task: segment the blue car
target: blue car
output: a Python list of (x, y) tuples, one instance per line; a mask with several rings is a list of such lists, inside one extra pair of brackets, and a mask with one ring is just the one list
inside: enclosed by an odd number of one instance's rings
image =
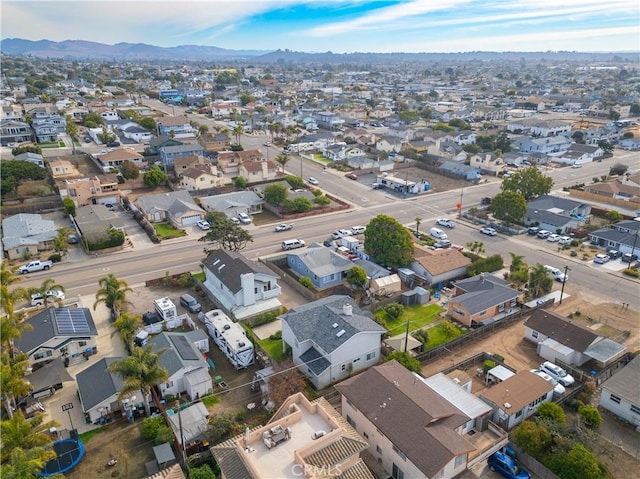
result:
[(520, 467), (514, 459), (506, 454), (501, 452), (496, 452), (490, 456), (487, 461), (490, 469), (498, 472), (505, 477), (509, 479), (530, 479), (530, 475), (527, 471)]

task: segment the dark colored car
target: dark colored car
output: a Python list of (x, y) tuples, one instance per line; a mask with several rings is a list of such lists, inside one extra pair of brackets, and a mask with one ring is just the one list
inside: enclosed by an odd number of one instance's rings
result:
[(120, 142), (116, 141), (112, 141), (114, 142), (108, 142), (106, 146), (109, 147), (116, 147), (120, 146)]
[(540, 228), (538, 227), (529, 227), (527, 231), (529, 235), (535, 236), (540, 230)]
[(490, 456), (487, 461), (490, 469), (499, 473), (503, 476), (509, 479), (530, 479), (530, 474), (525, 470), (521, 468), (513, 458), (502, 452), (496, 452)]
[(632, 262), (637, 260), (639, 255), (635, 254), (626, 253), (621, 256), (621, 261), (627, 263), (632, 263)]
[(483, 199), (482, 197), (481, 204), (484, 205), (491, 205), (492, 201), (492, 198), (490, 197), (484, 197)]
[(354, 173), (349, 173), (344, 176), (349, 179), (356, 180), (358, 179), (357, 175)]

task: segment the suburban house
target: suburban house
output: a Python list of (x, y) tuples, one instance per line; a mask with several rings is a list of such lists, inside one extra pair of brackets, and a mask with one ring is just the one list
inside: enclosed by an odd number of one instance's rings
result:
[(219, 249), (211, 252), (203, 262), (205, 277), (203, 287), (214, 301), (238, 320), (281, 308), (281, 304), (277, 297), (282, 293), (277, 281), (280, 277), (262, 263), (246, 259), (242, 254), (235, 252)]
[(252, 191), (239, 191), (229, 193), (199, 198), (199, 202), (206, 212), (210, 212), (215, 211), (223, 213), (229, 217), (234, 217), (241, 213), (253, 214), (262, 212), (262, 207), (265, 201)]
[(110, 152), (99, 154), (95, 154), (94, 156), (101, 166), (103, 171), (107, 173), (111, 172), (112, 169), (119, 169), (124, 161), (129, 161), (131, 162), (140, 168), (144, 163), (144, 156), (132, 149), (128, 148), (117, 148)]
[(560, 197), (549, 195), (542, 195), (528, 202), (524, 222), (525, 226), (538, 226), (554, 233), (558, 232), (565, 233), (573, 229), (577, 229), (585, 218), (591, 214), (591, 205)]
[(481, 177), (481, 172), (480, 168), (473, 166), (464, 164), (463, 162), (447, 160), (443, 160), (438, 162), (439, 169), (445, 173), (459, 177), (469, 181), (478, 181)]
[(169, 375), (167, 382), (157, 385), (163, 398), (168, 395), (177, 396), (185, 392), (192, 401), (196, 400), (205, 395), (210, 394), (213, 390), (213, 382), (209, 370), (209, 366), (202, 352), (194, 344), (207, 339), (205, 333), (200, 329), (184, 333), (164, 331), (150, 338), (149, 343), (156, 352), (165, 349), (164, 353), (160, 355), (160, 366), (166, 369)]
[(247, 161), (243, 162), (238, 165), (238, 175), (245, 179), (247, 183), (254, 183), (277, 179), (278, 165), (276, 162), (269, 160), (264, 160), (262, 161)]
[(632, 138), (628, 138), (622, 139), (618, 142), (618, 146), (623, 149), (629, 151), (635, 151), (640, 150), (640, 138), (634, 137)]
[(222, 477), (228, 479), (270, 479), (275, 477), (283, 479), (333, 477), (367, 479), (375, 478), (359, 455), (370, 446), (339, 413), (322, 397), (310, 402), (301, 392), (288, 397), (266, 425), (247, 430), (246, 432), (214, 446), (210, 450), (220, 468)]
[(2, 120), (0, 123), (0, 141), (2, 146), (7, 146), (11, 145), (13, 146), (23, 142), (28, 142), (33, 140), (33, 132), (29, 124), (25, 122), (14, 120)]
[(57, 228), (54, 221), (42, 219), (40, 214), (19, 213), (15, 215), (2, 219), (2, 231), (3, 235), (2, 242), (5, 255), (9, 260), (22, 258), (27, 254), (36, 256), (40, 251), (52, 249), (54, 238), (58, 235)]
[[(464, 405), (461, 400), (453, 402), (429, 385), (395, 361), (390, 361), (341, 382), (335, 387), (342, 394), (342, 414), (353, 428), (369, 441), (369, 452), (379, 463), (389, 476), (396, 478), (438, 477), (451, 478), (467, 470), (471, 455), (478, 453), (468, 426), (470, 422), (474, 423), (473, 429), (477, 428), (478, 438), (488, 429), (488, 415), (492, 410), (481, 406), (471, 396), (458, 386), (457, 394), (470, 400)], [(490, 441), (492, 448), (507, 440), (503, 430)], [(447, 396), (451, 396), (453, 384), (446, 384)]]
[(281, 316), (283, 347), (289, 346), (292, 350), (293, 361), (316, 389), (320, 390), (353, 374), (378, 363), (380, 357), (381, 337), (387, 331), (371, 319), (371, 313), (359, 309), (350, 297), (334, 295), (291, 309)]
[(602, 390), (600, 396), (599, 406), (609, 411), (619, 418), (637, 427), (640, 427), (640, 356), (636, 356), (631, 362), (613, 376), (605, 381), (601, 386)]
[(376, 182), (383, 185), (386, 188), (399, 193), (412, 194), (420, 194), (430, 190), (430, 183), (424, 178), (416, 182), (405, 178), (397, 177), (387, 173), (383, 173), (377, 176)]
[(116, 204), (120, 203), (121, 195), (116, 175), (97, 175), (89, 178), (69, 179), (64, 180), (64, 189), (60, 191), (62, 198), (70, 198), (74, 203), (76, 207), (100, 204)]
[(439, 249), (432, 250), (415, 245), (414, 261), (410, 264), (410, 269), (428, 285), (435, 285), (439, 283), (446, 284), (452, 280), (466, 276), (467, 268), (472, 261), (455, 248)]
[(208, 166), (208, 167), (213, 166), (211, 160), (203, 156), (195, 155), (190, 155), (182, 157), (178, 157), (174, 159), (174, 171), (177, 177), (183, 172), (191, 168), (197, 167)]
[(134, 204), (144, 215), (150, 223), (154, 223), (167, 221), (178, 228), (183, 228), (192, 225), (194, 225), (206, 215), (205, 211), (196, 204), (190, 194), (185, 189), (172, 192), (141, 196), (137, 198)]
[(123, 136), (128, 139), (134, 141), (138, 143), (149, 143), (153, 137), (153, 134), (148, 130), (137, 125), (131, 125), (121, 129)]
[(470, 158), (470, 166), (477, 168), (479, 168), (482, 173), (497, 176), (503, 172), (506, 165), (503, 159), (490, 152), (486, 152), (473, 155)]
[(614, 224), (609, 227), (599, 229), (590, 233), (590, 240), (591, 244), (607, 249), (615, 249), (621, 253), (638, 254), (640, 250), (640, 222), (632, 220), (626, 220)]
[(569, 148), (573, 142), (570, 138), (563, 136), (553, 136), (555, 137), (533, 138), (520, 143), (520, 153), (530, 153), (537, 152), (546, 154), (559, 153), (563, 152), (569, 149)]
[(99, 422), (102, 418), (124, 409), (125, 402), (143, 401), (143, 396), (140, 390), (128, 395), (128, 398), (119, 399), (119, 395), (122, 390), (124, 382), (120, 375), (108, 371), (108, 367), (115, 362), (124, 359), (123, 357), (107, 357), (99, 360), (76, 375), (76, 382), (79, 400), (87, 421), (93, 423)]
[(500, 319), (518, 308), (518, 303), (523, 294), (509, 287), (504, 280), (488, 274), (482, 273), (475, 276), (455, 282), (454, 297), (447, 302), (447, 315), (453, 319), (468, 327), (477, 327)]
[(207, 133), (208, 134), (202, 135), (198, 138), (198, 143), (203, 147), (205, 151), (210, 152), (218, 152), (228, 150), (231, 148), (231, 145), (229, 137), (230, 136), (220, 133), (213, 134)]
[[(17, 161), (26, 161), (35, 164), (41, 168), (45, 168), (45, 163), (42, 155), (37, 153), (29, 152), (25, 152), (16, 155), (13, 159)], [(49, 164), (51, 161), (49, 159)]]
[(162, 135), (157, 137), (152, 138), (149, 142), (149, 144), (146, 148), (146, 152), (150, 155), (160, 155), (160, 148), (170, 146), (184, 145), (184, 142), (171, 137), (167, 135)]
[(568, 365), (582, 366), (589, 361), (593, 361), (597, 367), (601, 368), (605, 367), (621, 357), (626, 351), (626, 347), (597, 333), (597, 330), (592, 330), (575, 323), (570, 319), (544, 309), (536, 309), (524, 323), (525, 329), (524, 338), (537, 345), (537, 354), (546, 360), (553, 362), (559, 360)]
[(71, 160), (60, 157), (55, 158), (51, 158), (48, 162), (49, 171), (54, 179), (59, 179), (63, 177), (72, 176), (81, 176), (80, 172)]
[(24, 324), (32, 325), (32, 329), (23, 331), (22, 336), (15, 340), (15, 347), (27, 355), (30, 365), (48, 362), (56, 359), (63, 358), (66, 364), (71, 361), (81, 360), (97, 352), (96, 341), (98, 333), (89, 308), (50, 307), (23, 321)]
[(166, 116), (156, 119), (157, 127), (157, 132), (159, 136), (168, 136), (178, 138), (195, 137), (197, 132), (192, 126), (186, 115), (184, 116)]
[(179, 174), (179, 181), (178, 186), (183, 189), (188, 190), (200, 190), (223, 186), (227, 181), (217, 172), (217, 168), (213, 165), (209, 163), (209, 165), (198, 165), (182, 171)]
[(602, 157), (604, 155), (604, 151), (599, 146), (574, 143), (570, 146), (571, 147), (559, 156), (555, 157), (553, 161), (563, 164), (572, 165), (580, 165), (591, 162), (595, 159)]
[(510, 430), (534, 414), (541, 403), (552, 401), (554, 386), (541, 377), (529, 371), (521, 371), (510, 377), (479, 392), (478, 396), (493, 408), (492, 421), (505, 430)]
[(119, 230), (126, 234), (125, 228), (126, 220), (101, 204), (94, 204), (80, 207), (76, 209), (76, 214), (72, 219), (76, 229), (85, 240), (90, 243), (96, 243), (108, 237), (110, 229), (115, 229)]
[(196, 143), (194, 144), (184, 144), (172, 146), (164, 146), (159, 148), (160, 159), (165, 168), (173, 167), (175, 159), (182, 157), (186, 157), (194, 155), (201, 156), (204, 154), (204, 150), (201, 145)]
[(308, 247), (297, 250), (292, 250), (288, 251), (286, 257), (288, 267), (301, 277), (306, 277), (310, 278), (314, 286), (320, 290), (328, 288), (342, 283), (344, 277), (347, 271), (354, 267), (354, 263), (342, 255), (318, 243), (314, 243)]
[(233, 178), (240, 175), (240, 165), (250, 163), (260, 163), (266, 161), (262, 153), (258, 149), (253, 150), (235, 151), (222, 151), (218, 153), (217, 161), (218, 161), (217, 165), (219, 169), (223, 171), (226, 176)]
[(175, 437), (180, 439), (184, 442), (185, 446), (195, 441), (202, 441), (205, 439), (209, 424), (210, 413), (208, 411), (206, 406), (201, 402), (196, 402), (186, 407), (174, 410), (174, 414), (169, 414), (167, 418)]
[[(640, 186), (630, 177), (625, 175), (623, 178), (617, 178), (606, 181), (585, 185), (583, 192), (598, 196), (594, 200), (606, 203), (612, 203), (620, 205), (616, 200), (626, 201), (630, 209), (640, 210)], [(571, 195), (574, 190), (570, 190)]]
[(38, 143), (57, 142), (60, 134), (66, 132), (66, 118), (57, 113), (48, 114), (44, 113), (36, 113), (32, 118), (32, 126)]

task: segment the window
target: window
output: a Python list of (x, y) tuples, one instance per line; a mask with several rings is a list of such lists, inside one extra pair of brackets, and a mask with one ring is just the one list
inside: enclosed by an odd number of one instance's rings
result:
[(393, 479), (404, 479), (404, 473), (394, 462), (392, 470), (392, 475)]
[(615, 403), (620, 404), (621, 400), (621, 398), (617, 396), (613, 395), (615, 394), (610, 394), (610, 400)]
[(464, 317), (465, 315), (465, 311), (461, 309), (457, 308), (454, 307), (453, 309), (454, 313), (458, 314), (459, 316)]
[(78, 343), (79, 347), (83, 347), (87, 345), (87, 341), (79, 341)]
[(517, 418), (521, 416), (522, 416), (523, 412), (522, 410), (521, 410), (517, 412), (515, 416)]
[(458, 468), (467, 463), (467, 455), (465, 454), (458, 456), (455, 458), (455, 462), (454, 467), (457, 468)]
[(504, 304), (500, 304), (499, 306), (498, 304), (498, 310), (499, 312), (503, 312), (505, 308)]
[(539, 335), (537, 331), (533, 331), (532, 333), (532, 337), (535, 339), (537, 339)]
[(52, 351), (48, 350), (40, 352), (34, 354), (34, 360), (38, 360), (47, 358), (52, 356)]
[(639, 407), (635, 405), (631, 405), (630, 408), (631, 411), (636, 414), (640, 415), (640, 407)]
[(381, 450), (380, 446), (377, 445), (376, 448), (376, 452), (380, 455), (382, 455), (382, 448)]
[(355, 421), (354, 421), (348, 414), (346, 418), (349, 425), (350, 424), (355, 430), (356, 428), (357, 430)]
[(367, 360), (368, 361), (376, 357), (376, 353), (374, 352), (370, 353), (368, 353), (366, 358)]

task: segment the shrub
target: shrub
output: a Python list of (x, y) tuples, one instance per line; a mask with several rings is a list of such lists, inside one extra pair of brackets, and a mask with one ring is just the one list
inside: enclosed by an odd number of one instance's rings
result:
[(602, 423), (603, 419), (600, 413), (596, 407), (586, 404), (579, 407), (578, 412), (588, 427), (594, 429), (598, 427)]
[(55, 263), (60, 262), (61, 260), (61, 255), (58, 253), (54, 253), (49, 256), (48, 259), (49, 260)]
[(551, 421), (560, 425), (565, 424), (566, 420), (564, 411), (561, 406), (555, 403), (551, 402), (543, 402), (538, 408), (536, 413), (539, 418), (543, 419), (547, 419)]
[(312, 289), (313, 288), (313, 284), (312, 280), (308, 277), (304, 276), (306, 277), (301, 277), (299, 280), (300, 284), (301, 284), (308, 289)]
[(491, 360), (485, 360), (483, 364), (483, 372), (486, 374), (489, 370), (493, 369), (496, 365), (495, 361)]
[(274, 341), (282, 339), (282, 331), (280, 330), (270, 335), (269, 338), (270, 340), (274, 340)]
[(398, 303), (394, 302), (385, 306), (384, 309), (385, 313), (393, 320), (397, 319), (401, 316), (404, 311), (404, 306)]
[(631, 277), (638, 278), (640, 277), (640, 273), (636, 270), (630, 269), (625, 269), (623, 272), (623, 274)]
[(293, 175), (286, 175), (285, 177), (285, 181), (287, 181), (292, 188), (300, 188), (304, 186), (304, 180), (300, 177)]
[(504, 261), (501, 255), (497, 254), (484, 258), (480, 258), (468, 268), (468, 273), (472, 276), (476, 275), (482, 272), (491, 272), (499, 270), (504, 267)]
[(159, 428), (164, 425), (164, 419), (161, 415), (156, 417), (151, 417), (143, 419), (142, 429), (142, 433), (145, 438), (151, 440), (155, 439), (157, 435)]

